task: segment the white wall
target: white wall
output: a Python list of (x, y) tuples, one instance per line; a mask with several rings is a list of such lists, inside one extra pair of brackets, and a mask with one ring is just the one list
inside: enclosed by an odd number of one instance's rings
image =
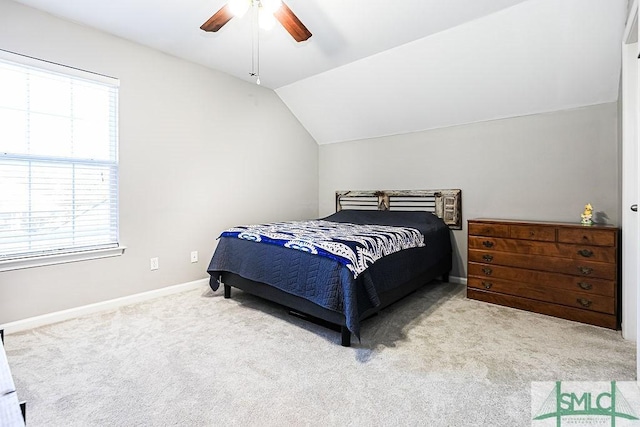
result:
[[(191, 281), (207, 277), (206, 269), (219, 232), (232, 225), (248, 222), (317, 217), (318, 207), (318, 146), (272, 91), (74, 23), (66, 21), (7, 0), (0, 0), (0, 47), (9, 50), (120, 78), (120, 203), (121, 241), (128, 248), (122, 257), (0, 273), (0, 324), (29, 317)], [(161, 269), (151, 272), (149, 258), (158, 256)], [(191, 265), (189, 255), (192, 250), (199, 250), (200, 262)]]
[(607, 103), (578, 109), (485, 122), (408, 134), (320, 146), (319, 159), (320, 189), (320, 215), (327, 215), (334, 211), (334, 194), (336, 190), (366, 190), (462, 188), (464, 229), (453, 233), (456, 248), (452, 276), (466, 277), (466, 220), (479, 217), (513, 219), (579, 222), (584, 205), (589, 202), (593, 205), (598, 218), (608, 218), (608, 223), (619, 225), (620, 205), (618, 114), (618, 103)]

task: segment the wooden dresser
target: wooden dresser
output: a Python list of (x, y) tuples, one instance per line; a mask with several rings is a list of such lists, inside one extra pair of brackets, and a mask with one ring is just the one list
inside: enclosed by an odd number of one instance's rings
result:
[(577, 321), (619, 330), (620, 322), (618, 272), (619, 228), (611, 226), (584, 226), (579, 224), (478, 219), (468, 221), (468, 273), (467, 296), (470, 298)]

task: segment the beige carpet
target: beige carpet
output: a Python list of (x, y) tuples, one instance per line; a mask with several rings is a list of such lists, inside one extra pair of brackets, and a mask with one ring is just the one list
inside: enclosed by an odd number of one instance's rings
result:
[(231, 301), (206, 289), (191, 291), (5, 337), (7, 352), (20, 398), (28, 400), (28, 426), (220, 426), (224, 425), (287, 426), (383, 426), (402, 425), (459, 426), (508, 426), (531, 425), (530, 381), (577, 380), (635, 380), (635, 343), (624, 341), (618, 332), (465, 299), (464, 286), (435, 282), (363, 323), (362, 343), (346, 349), (339, 345), (339, 334), (290, 316), (280, 307), (235, 290)]

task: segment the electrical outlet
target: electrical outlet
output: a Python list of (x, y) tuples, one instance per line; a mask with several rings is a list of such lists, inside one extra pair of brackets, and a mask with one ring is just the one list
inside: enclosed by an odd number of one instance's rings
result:
[(157, 257), (155, 257), (150, 259), (150, 268), (153, 272), (153, 270), (158, 270), (159, 268), (159, 258)]
[(197, 263), (198, 261), (198, 251), (192, 251), (190, 256), (191, 262), (192, 263)]

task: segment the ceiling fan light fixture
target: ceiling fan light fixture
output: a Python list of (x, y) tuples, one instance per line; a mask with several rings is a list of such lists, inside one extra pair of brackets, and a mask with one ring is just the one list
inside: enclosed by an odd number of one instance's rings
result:
[(200, 27), (203, 31), (212, 32), (217, 32), (235, 16), (240, 17), (251, 8), (251, 39), (252, 64), (250, 76), (255, 77), (257, 86), (261, 84), (260, 77), (260, 65), (259, 61), (260, 55), (260, 29), (268, 30), (272, 28), (277, 20), (290, 35), (298, 42), (306, 41), (312, 36), (310, 32), (288, 6), (280, 0), (228, 0), (228, 3), (223, 6)]
[(271, 30), (275, 25), (276, 21), (275, 17), (274, 17), (273, 13), (269, 13), (266, 11), (262, 11), (261, 9), (258, 19), (260, 28), (267, 31)]
[(247, 0), (230, 0), (228, 4), (230, 12), (237, 17), (242, 17), (246, 13), (250, 6), (251, 2)]
[(282, 1), (280, 0), (260, 0), (260, 3), (265, 14), (271, 15), (277, 11), (282, 5)]

